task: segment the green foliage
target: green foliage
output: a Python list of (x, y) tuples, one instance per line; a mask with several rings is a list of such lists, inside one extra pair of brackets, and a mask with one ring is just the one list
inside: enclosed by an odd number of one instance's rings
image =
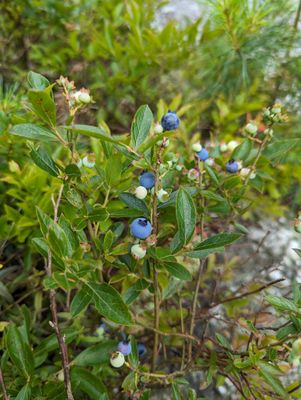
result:
[[(153, 386), (169, 386), (171, 399), (197, 399), (203, 391), (194, 392), (184, 377), (195, 370), (204, 372), (202, 387), (230, 385), (242, 398), (271, 399), (300, 398), (298, 382), (287, 383), (283, 378), (287, 370), (301, 363), (297, 339), (301, 331), (299, 284), (295, 283), (287, 299), (278, 292), (266, 294), (264, 305), (259, 293), (275, 282), (260, 285), (256, 278), (233, 290), (231, 284), (238, 269), (248, 268), (232, 257), (236, 245), (244, 243), (249, 219), (264, 213), (278, 215), (298, 205), (301, 194), (299, 187), (301, 168), (297, 161), (299, 154), (300, 63), (297, 51), (300, 39), (293, 21), (296, 8), (290, 1), (215, 0), (204, 3), (205, 10), (193, 21), (159, 20), (165, 2), (136, 0), (43, 2), (17, 0), (0, 4), (1, 35), (3, 39), (0, 94), (1, 243), (0, 292), (1, 371), (9, 396), (16, 399), (66, 399), (63, 369), (61, 337), (66, 344), (72, 390), (75, 399), (114, 399), (126, 395), (145, 400), (150, 398)], [(152, 236), (139, 243), (146, 256), (136, 259), (130, 251), (136, 240), (130, 235), (129, 224), (137, 217), (149, 218), (153, 226)], [(134, 196), (139, 174), (144, 170), (152, 171), (157, 177), (156, 187), (143, 200)], [(169, 108), (181, 118), (180, 130), (154, 134), (154, 125)], [(110, 358), (121, 339), (130, 339), (132, 350), (121, 370), (111, 367)], [(208, 150), (215, 164), (199, 163), (190, 146), (199, 140)], [(69, 75), (80, 86), (89, 87), (93, 95), (86, 104), (78, 100), (74, 83), (61, 75)], [(225, 165), (230, 158), (242, 162), (248, 174), (226, 174)], [(271, 327), (262, 324), (260, 310), (269, 305), (270, 316), (282, 322)], [(275, 99), (283, 102), (291, 114), (289, 123), (280, 112), (272, 112)], [(251, 120), (259, 129), (255, 135), (249, 135), (244, 125)], [(240, 141), (237, 147), (222, 151), (222, 145), (234, 139)], [(167, 191), (168, 201), (159, 201), (159, 189)], [(148, 347), (145, 356), (137, 354), (141, 342)], [(281, 201), (288, 193), (293, 202)]]

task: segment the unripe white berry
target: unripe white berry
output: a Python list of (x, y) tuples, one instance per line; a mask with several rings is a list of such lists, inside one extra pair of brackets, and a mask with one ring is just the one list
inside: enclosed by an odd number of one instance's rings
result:
[(183, 165), (181, 165), (177, 164), (175, 168), (176, 168), (176, 170), (180, 172), (181, 171), (183, 170)]
[(82, 159), (82, 163), (85, 167), (89, 168), (93, 168), (95, 165), (95, 155), (93, 154), (88, 154), (90, 155), (86, 156)]
[(214, 164), (214, 159), (212, 158), (207, 158), (209, 159), (205, 160), (205, 163), (210, 166), (213, 166)]
[(256, 125), (255, 124), (250, 122), (251, 123), (248, 123), (245, 127), (245, 131), (250, 134), (253, 135), (255, 135), (256, 134), (258, 129)]
[(234, 140), (233, 140), (229, 142), (228, 145), (228, 150), (232, 152), (239, 144), (239, 142)]
[(60, 382), (64, 382), (64, 373), (61, 369), (58, 373), (57, 377)]
[(135, 259), (139, 259), (144, 258), (144, 257), (146, 254), (146, 249), (142, 247), (138, 244), (134, 244), (131, 248), (131, 253)]
[(79, 160), (76, 164), (78, 168), (81, 168), (83, 166), (83, 162), (82, 159), (79, 159)]
[(91, 96), (86, 92), (85, 92), (80, 91), (75, 93), (75, 98), (78, 103), (80, 103), (87, 104), (91, 102)]
[(164, 202), (168, 201), (169, 199), (169, 193), (163, 189), (160, 189), (157, 196), (158, 196), (158, 200), (163, 203)]
[(243, 169), (242, 168), (242, 162), (241, 161), (237, 161), (238, 169), (239, 170)]
[(163, 128), (161, 124), (159, 123), (157, 123), (154, 128), (154, 132), (155, 134), (159, 134), (163, 133)]
[(135, 195), (137, 198), (142, 200), (142, 199), (146, 198), (147, 194), (147, 190), (146, 188), (142, 186), (138, 186), (135, 190)]
[(198, 152), (202, 150), (202, 145), (199, 143), (193, 143), (191, 147), (194, 152)]
[(222, 152), (226, 152), (228, 149), (228, 145), (225, 143), (221, 143), (220, 147), (220, 151)]
[(244, 177), (248, 176), (250, 172), (250, 168), (242, 168), (240, 172), (240, 174), (243, 178)]
[(117, 351), (113, 353), (112, 354), (110, 360), (111, 365), (115, 368), (119, 368), (123, 366), (125, 362), (125, 360), (124, 356), (121, 352)]

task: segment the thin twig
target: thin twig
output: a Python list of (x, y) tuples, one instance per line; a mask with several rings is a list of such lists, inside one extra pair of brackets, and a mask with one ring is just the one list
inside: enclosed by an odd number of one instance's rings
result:
[[(158, 273), (156, 267), (156, 263), (157, 262), (153, 261), (153, 274), (154, 296), (154, 339), (152, 361), (152, 371), (154, 371), (156, 366), (158, 353), (159, 343), (159, 336), (160, 312), (159, 286), (158, 277)], [(159, 173), (161, 148), (156, 155), (155, 176), (155, 181), (154, 192), (152, 200), (152, 219), (153, 233), (157, 238), (158, 230), (158, 223), (157, 196), (159, 184)]]
[(210, 309), (222, 304), (236, 300), (250, 295), (255, 294), (267, 288), (285, 280), (285, 278), (280, 278), (276, 280), (275, 280), (264, 285), (258, 288), (251, 291), (246, 292), (236, 296), (229, 297), (225, 299), (213, 304), (208, 307)]
[(10, 400), (10, 396), (8, 395), (5, 384), (3, 375), (1, 367), (0, 368), (0, 382), (2, 389), (3, 392), (3, 396), (4, 400)]
[[(196, 284), (192, 305), (191, 312), (191, 317), (189, 330), (189, 334), (192, 335), (194, 330), (196, 313), (198, 298), (200, 286), (204, 271), (205, 263), (205, 259), (201, 259)], [(205, 200), (203, 195), (201, 195), (201, 203), (200, 230), (200, 234), (201, 240), (203, 239), (204, 221), (204, 212)], [(203, 173), (202, 169), (202, 165), (200, 161), (198, 161), (199, 177), (199, 187), (201, 192), (203, 183), (202, 180)], [(192, 355), (192, 345), (191, 341), (188, 345), (188, 364), (190, 363)]]
[[(57, 309), (56, 296), (56, 290), (51, 288), (49, 292), (50, 304), (50, 308), (52, 317), (52, 321), (49, 322), (50, 326), (54, 329), (57, 339), (59, 345), (64, 375), (64, 382), (68, 400), (74, 400), (72, 392), (71, 382), (70, 375), (70, 369), (68, 357), (68, 352), (66, 343), (65, 338), (61, 333), (58, 321)], [(57, 223), (58, 219), (58, 211), (60, 204), (63, 191), (63, 184), (59, 191), (58, 196), (56, 202), (52, 195), (52, 200), (54, 212), (54, 223)], [(52, 254), (50, 250), (48, 252), (48, 258), (45, 267), (47, 275), (51, 278), (52, 272)]]

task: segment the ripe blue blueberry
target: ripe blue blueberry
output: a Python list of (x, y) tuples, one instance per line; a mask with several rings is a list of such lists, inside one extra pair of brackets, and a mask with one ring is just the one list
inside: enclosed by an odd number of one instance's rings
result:
[(238, 171), (239, 167), (238, 163), (234, 160), (230, 160), (226, 165), (226, 170), (231, 173), (236, 173)]
[(128, 356), (131, 352), (132, 348), (131, 347), (131, 343), (127, 341), (122, 341), (118, 343), (118, 348), (117, 348), (119, 352), (121, 352), (124, 356)]
[(146, 218), (140, 217), (141, 218), (137, 218), (132, 222), (131, 227), (131, 234), (135, 237), (139, 239), (145, 239), (151, 235), (152, 230), (152, 226), (151, 224)]
[(141, 186), (142, 186), (147, 189), (151, 189), (155, 184), (155, 176), (153, 173), (149, 172), (143, 172), (140, 176), (139, 181)]
[(147, 350), (145, 345), (141, 343), (138, 343), (137, 346), (138, 355), (139, 357), (143, 357), (147, 352)]
[(208, 151), (204, 148), (203, 148), (198, 152), (196, 153), (197, 157), (202, 161), (206, 161), (209, 157), (209, 155)]
[(164, 131), (168, 131), (177, 129), (178, 128), (180, 124), (180, 120), (176, 113), (174, 112), (169, 111), (162, 117), (161, 122), (161, 124), (164, 130)]

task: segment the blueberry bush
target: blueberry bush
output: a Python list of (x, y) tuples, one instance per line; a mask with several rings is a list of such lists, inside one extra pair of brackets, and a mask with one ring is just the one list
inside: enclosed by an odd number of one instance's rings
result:
[[(291, 300), (271, 290), (280, 285), (283, 279), (245, 282), (233, 292), (224, 283), (237, 267), (227, 256), (228, 250), (244, 242), (247, 229), (242, 216), (253, 207), (252, 192), (260, 196), (267, 175), (266, 166), (276, 161), (292, 147), (277, 138), (277, 129), (288, 122), (281, 104), (275, 104), (250, 118), (241, 128), (239, 142), (201, 141), (198, 134), (192, 136), (185, 125), (188, 111), (184, 106), (159, 102), (156, 112), (147, 105), (141, 105), (133, 116), (130, 132), (115, 135), (105, 123), (96, 126), (79, 123), (77, 119), (83, 109), (94, 105), (93, 95), (86, 89), (77, 90), (73, 82), (62, 76), (54, 82), (35, 72), (28, 73), (28, 92), (25, 107), (9, 130), (10, 137), (22, 146), (30, 161), (22, 165), (12, 159), (8, 162), (11, 174), (2, 179), (9, 187), (7, 195), (14, 199), (4, 206), (11, 219), (3, 219), (3, 231), (21, 245), (22, 270), (12, 264), (0, 271), (1, 277), (14, 275), (13, 285), (20, 290), (26, 281), (27, 290), (14, 306), (10, 292), (2, 282), (0, 290), (6, 304), (2, 310), (6, 318), (0, 323), (3, 333), (0, 378), (4, 399), (150, 399), (155, 390), (165, 388), (172, 399), (201, 399), (188, 380), (191, 374), (200, 373), (201, 392), (214, 383), (217, 388), (230, 381), (239, 399), (289, 399), (300, 395), (300, 381), (284, 382), (283, 376), (300, 361), (301, 292), (296, 282)], [(285, 322), (277, 323), (277, 312), (284, 313)], [(239, 268), (244, 268), (250, 260), (240, 260)], [(265, 312), (273, 318), (261, 320), (260, 315)], [(59, 95), (65, 100), (55, 103)], [(255, 305), (251, 307), (250, 298), (254, 299)], [(299, 231), (299, 219), (295, 225)]]
[[(256, 247), (251, 244), (251, 232), (267, 218), (293, 220), (296, 235), (301, 232), (300, 200), (300, 33), (301, 2), (292, 0), (201, 0), (188, 18), (180, 15), (187, 2), (151, 0), (71, 0), (67, 2), (52, 0), (17, 0), (0, 4), (0, 398), (5, 400), (88, 399), (256, 400), (301, 399), (300, 375), (301, 292), (294, 268), (283, 261), (281, 275), (273, 253), (279, 242), (266, 241), (268, 234), (257, 238)], [(257, 256), (264, 253), (266, 264), (258, 264)], [(290, 247), (301, 257), (297, 242)]]

